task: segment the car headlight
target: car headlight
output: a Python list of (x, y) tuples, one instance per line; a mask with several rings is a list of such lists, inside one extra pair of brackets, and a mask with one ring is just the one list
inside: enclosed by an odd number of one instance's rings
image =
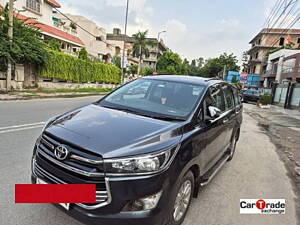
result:
[(112, 176), (117, 176), (138, 175), (143, 175), (155, 173), (159, 172), (163, 170), (169, 166), (173, 158), (178, 150), (180, 146), (176, 145), (164, 150), (157, 153), (132, 157), (128, 158), (106, 159), (103, 160), (105, 168), (106, 174)]

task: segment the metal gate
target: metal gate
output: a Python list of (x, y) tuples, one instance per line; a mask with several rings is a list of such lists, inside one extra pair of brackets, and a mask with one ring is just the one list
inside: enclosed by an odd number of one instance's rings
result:
[(282, 84), (279, 84), (276, 88), (273, 102), (281, 105), (284, 105), (286, 101), (288, 90), (288, 86), (290, 85), (286, 83)]

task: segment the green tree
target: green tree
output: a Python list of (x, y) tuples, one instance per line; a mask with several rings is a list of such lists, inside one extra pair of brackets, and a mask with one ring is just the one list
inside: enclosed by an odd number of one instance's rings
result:
[(199, 57), (196, 61), (197, 61), (198, 65), (196, 65), (200, 68), (203, 67), (204, 63), (204, 58), (203, 57)]
[(189, 75), (190, 73), (190, 65), (189, 61), (185, 58), (182, 63), (181, 70), (183, 75), (184, 74)]
[(134, 65), (130, 65), (128, 69), (129, 74), (135, 75), (136, 73), (137, 75), (138, 66), (133, 64)]
[(50, 39), (47, 43), (49, 48), (56, 51), (61, 51), (61, 45), (59, 41), (54, 39)]
[(154, 71), (155, 73), (155, 69), (154, 68), (150, 68), (147, 67), (143, 68), (141, 70), (141, 75), (144, 76), (152, 75), (153, 73)]
[(85, 48), (81, 48), (80, 52), (79, 50), (78, 58), (83, 60), (88, 61), (88, 53), (86, 49)]
[(168, 51), (166, 53), (165, 51), (161, 57), (160, 56), (157, 62), (157, 67), (158, 73), (163, 74), (181, 74), (183, 73), (182, 68), (182, 60), (179, 56), (178, 54)]
[(150, 55), (149, 46), (153, 47), (156, 44), (151, 40), (147, 39), (148, 30), (147, 30), (143, 32), (140, 31), (137, 33), (133, 35), (135, 42), (133, 46), (133, 56), (139, 58), (138, 73), (139, 74), (140, 74), (141, 68), (141, 63), (144, 57), (148, 58)]
[(121, 68), (121, 57), (116, 55), (112, 58), (112, 64), (113, 64), (119, 68)]
[(42, 39), (39, 30), (32, 24), (30, 19), (21, 20), (15, 17), (13, 22), (14, 26), (13, 35), (13, 41), (11, 42), (9, 41), (8, 32), (9, 23), (8, 14), (8, 5), (4, 9), (0, 10), (0, 61), (2, 70), (7, 68), (7, 64), (9, 59), (12, 63), (29, 63), (37, 65), (41, 65), (44, 64), (49, 56), (49, 54), (46, 49), (46, 45)]
[(228, 55), (227, 53), (223, 53), (217, 58), (213, 58), (206, 60), (206, 62), (204, 66), (201, 69), (199, 73), (201, 76), (208, 77), (214, 77), (218, 76), (218, 74), (224, 70), (225, 67), (226, 71), (239, 71), (240, 67), (236, 64), (238, 63), (237, 57), (232, 54)]

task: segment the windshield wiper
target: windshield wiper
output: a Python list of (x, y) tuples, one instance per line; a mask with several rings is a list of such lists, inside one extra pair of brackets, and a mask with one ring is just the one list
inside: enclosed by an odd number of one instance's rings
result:
[(113, 107), (107, 106), (103, 106), (101, 107), (112, 109), (121, 111), (125, 112), (139, 115), (144, 115), (142, 114), (141, 114), (138, 112), (137, 111), (126, 108)]
[(185, 121), (184, 119), (177, 117), (172, 117), (164, 116), (158, 115), (160, 116), (151, 115), (143, 113), (133, 110), (127, 108), (111, 107), (107, 106), (103, 106), (103, 107), (112, 109), (121, 111), (134, 114), (146, 117), (150, 117), (150, 118), (163, 120), (170, 121)]

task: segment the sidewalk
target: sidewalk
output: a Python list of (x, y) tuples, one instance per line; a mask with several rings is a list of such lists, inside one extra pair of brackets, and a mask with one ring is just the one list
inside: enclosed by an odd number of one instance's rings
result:
[(32, 99), (49, 98), (66, 98), (79, 97), (90, 96), (105, 95), (109, 93), (110, 92), (79, 92), (73, 91), (75, 92), (68, 92), (46, 93), (40, 92), (42, 93), (36, 92), (35, 93), (29, 92), (15, 92), (7, 94), (0, 94), (0, 101), (19, 100), (28, 100)]
[[(293, 173), (300, 182), (300, 112), (297, 110), (290, 110), (281, 108), (277, 106), (273, 106), (269, 109), (262, 109), (256, 106), (257, 105), (244, 104), (244, 112), (248, 114), (257, 120), (259, 125), (266, 130), (273, 143), (275, 144), (282, 159)], [(263, 151), (263, 145), (262, 148)]]

